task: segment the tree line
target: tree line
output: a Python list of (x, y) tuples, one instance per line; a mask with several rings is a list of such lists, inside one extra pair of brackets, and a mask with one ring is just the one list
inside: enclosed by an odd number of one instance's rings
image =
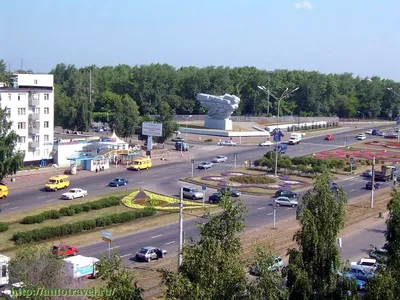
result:
[[(398, 239), (400, 232), (400, 192), (394, 189), (388, 208), (390, 213), (387, 222), (386, 238), (387, 260), (381, 261), (375, 277), (371, 278), (363, 295), (357, 292), (356, 281), (343, 275), (348, 265), (341, 262), (337, 241), (345, 220), (345, 206), (348, 200), (343, 188), (333, 192), (329, 186), (330, 174), (326, 172), (315, 177), (314, 187), (302, 197), (302, 203), (298, 208), (296, 217), (301, 226), (293, 238), (296, 242), (297, 246), (288, 250), (288, 266), (274, 271), (270, 267), (276, 262), (274, 249), (255, 244), (253, 259), (247, 260), (243, 259), (243, 246), (239, 234), (245, 230), (245, 215), (248, 209), (239, 199), (231, 199), (229, 194), (224, 195), (220, 203), (223, 212), (216, 214), (205, 214), (206, 223), (199, 223), (200, 238), (196, 240), (191, 239), (183, 246), (182, 263), (177, 273), (166, 269), (157, 270), (161, 273), (164, 284), (163, 299), (244, 299), (288, 300), (309, 299), (337, 299), (395, 300), (400, 299), (400, 243)], [(60, 262), (45, 248), (38, 246), (20, 249), (10, 263), (10, 278), (15, 282), (23, 281), (27, 287), (64, 287), (67, 282), (62, 276), (58, 276), (61, 271)], [(104, 282), (104, 287), (115, 291), (114, 296), (100, 297), (95, 299), (143, 299), (143, 290), (137, 283), (132, 273), (125, 269), (119, 256), (115, 251), (112, 258), (103, 257), (98, 268), (99, 272), (97, 277)], [(247, 273), (248, 268), (257, 265), (259, 269), (258, 280), (249, 280)], [(76, 282), (70, 281), (67, 285), (76, 287)]]

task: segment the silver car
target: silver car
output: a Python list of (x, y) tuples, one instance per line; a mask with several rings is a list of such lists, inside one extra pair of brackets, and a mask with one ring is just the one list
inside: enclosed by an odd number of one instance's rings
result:
[(294, 207), (298, 206), (298, 202), (295, 200), (291, 199), (287, 197), (279, 197), (274, 200), (275, 206), (279, 207), (280, 206), (287, 206)]
[[(268, 267), (268, 271), (273, 272), (277, 271), (283, 268), (284, 267), (284, 263), (280, 256), (275, 256), (274, 258), (275, 262), (272, 266)], [(261, 265), (257, 264), (256, 264), (250, 268), (250, 274), (256, 276), (260, 276), (261, 274)]]
[(194, 200), (198, 199), (202, 199), (204, 196), (205, 195), (196, 188), (194, 187), (183, 187), (183, 197), (186, 198), (192, 199)]
[(202, 162), (198, 165), (198, 169), (210, 169), (213, 165), (213, 163), (209, 162)]
[(164, 258), (167, 253), (167, 251), (166, 250), (151, 246), (147, 246), (142, 248), (137, 252), (135, 256), (136, 260), (141, 261), (145, 261), (149, 262), (154, 259)]
[(227, 162), (227, 157), (225, 156), (215, 156), (217, 157), (213, 158), (212, 162), (218, 163)]

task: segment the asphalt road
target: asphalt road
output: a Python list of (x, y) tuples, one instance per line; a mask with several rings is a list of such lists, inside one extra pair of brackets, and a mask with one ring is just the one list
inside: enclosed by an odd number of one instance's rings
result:
[[(101, 195), (106, 193), (110, 193), (113, 189), (131, 189), (139, 187), (148, 189), (170, 195), (174, 195), (178, 193), (179, 189), (183, 184), (179, 182), (179, 178), (191, 176), (191, 164), (189, 160), (178, 162), (173, 162), (147, 170), (138, 172), (130, 171), (121, 168), (121, 172), (111, 175), (107, 171), (99, 173), (97, 175), (84, 178), (75, 178), (71, 175), (71, 188), (76, 187), (82, 188), (88, 191), (89, 195)], [(191, 150), (191, 154), (197, 163), (203, 160), (210, 160), (217, 155), (226, 155), (228, 158), (228, 162), (213, 166), (209, 171), (194, 169), (194, 176), (204, 175), (233, 168), (235, 164), (234, 159), (234, 154), (237, 154), (236, 166), (243, 165), (245, 160), (254, 160), (260, 158), (270, 148), (253, 145), (240, 145), (236, 147), (228, 147), (213, 145), (195, 145)], [(15, 191), (6, 199), (0, 200), (0, 207), (2, 215), (39, 207), (62, 201), (67, 201), (59, 199), (64, 191), (50, 192), (46, 192), (42, 190), (43, 186), (38, 186), (24, 189), (20, 191)], [(326, 150), (334, 149), (339, 147), (357, 142), (355, 137), (362, 129), (358, 128), (353, 130), (334, 134), (336, 139), (332, 141), (324, 141), (323, 136), (318, 137), (306, 138), (298, 145), (288, 147), (287, 153), (290, 157), (306, 155)], [(129, 184), (125, 187), (113, 188), (106, 186), (113, 176), (119, 176), (124, 177), (129, 180)], [(251, 202), (255, 201), (261, 197), (245, 196)], [(357, 187), (354, 185), (354, 191), (349, 190), (350, 195), (353, 193), (357, 194)], [(382, 125), (373, 127), (376, 128), (383, 127), (390, 128), (388, 125), (382, 126)]]

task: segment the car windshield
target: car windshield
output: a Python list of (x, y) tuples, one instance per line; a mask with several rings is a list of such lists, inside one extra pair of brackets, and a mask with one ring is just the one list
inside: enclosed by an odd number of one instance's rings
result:
[(52, 184), (56, 184), (56, 180), (50, 180), (46, 183)]
[(146, 254), (148, 251), (148, 249), (144, 248), (143, 248), (139, 250), (139, 253), (142, 254)]
[(201, 162), (200, 165), (206, 165), (208, 163), (204, 162)]
[(133, 165), (134, 164), (135, 165), (139, 165), (141, 163), (138, 161), (134, 161)]
[(69, 193), (76, 193), (77, 191), (73, 189), (69, 190)]
[(114, 178), (114, 181), (120, 181), (120, 178)]

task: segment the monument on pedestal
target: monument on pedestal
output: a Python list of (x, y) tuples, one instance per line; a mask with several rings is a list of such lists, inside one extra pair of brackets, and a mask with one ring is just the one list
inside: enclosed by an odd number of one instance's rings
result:
[(233, 128), (231, 119), (229, 119), (235, 109), (239, 108), (240, 98), (234, 95), (226, 94), (222, 96), (218, 96), (207, 94), (201, 93), (197, 95), (197, 100), (209, 111), (207, 112), (208, 118), (204, 122), (204, 126), (205, 128), (225, 130), (232, 130)]

